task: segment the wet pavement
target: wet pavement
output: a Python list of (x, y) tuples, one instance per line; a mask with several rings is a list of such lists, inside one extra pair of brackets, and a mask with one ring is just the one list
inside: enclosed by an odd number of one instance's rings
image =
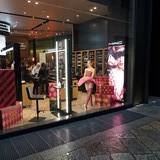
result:
[(25, 160), (159, 160), (160, 158), (160, 98), (151, 97), (149, 103), (150, 104), (141, 104), (129, 109), (107, 114), (63, 125), (56, 127), (50, 128), (27, 134), (2, 140), (0, 140), (0, 160), (14, 160), (18, 159)]

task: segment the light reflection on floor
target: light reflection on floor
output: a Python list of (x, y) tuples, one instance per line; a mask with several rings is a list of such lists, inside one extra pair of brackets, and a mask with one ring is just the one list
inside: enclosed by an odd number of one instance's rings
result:
[[(44, 113), (42, 112), (39, 113), (39, 117), (40, 117), (39, 121), (37, 123), (36, 114), (36, 102), (34, 101), (32, 101), (32, 105), (30, 106), (26, 106), (23, 110), (23, 120), (12, 127), (12, 128), (22, 126), (27, 126), (31, 124), (38, 123), (50, 120), (54, 121), (56, 120), (60, 120), (62, 118), (60, 114), (58, 113), (54, 114), (54, 112), (51, 112), (50, 109), (50, 101), (48, 97), (47, 99), (39, 101), (39, 108), (40, 110), (44, 110)], [(79, 91), (77, 100), (73, 100), (72, 103), (72, 111), (75, 113), (84, 113), (92, 111), (96, 111), (100, 109), (105, 109), (107, 108), (105, 107), (98, 106), (88, 107), (87, 112), (84, 107), (85, 106), (83, 106), (86, 100), (86, 93), (84, 92)], [(61, 105), (61, 109), (64, 110), (65, 110), (66, 106), (65, 107), (65, 102), (62, 102)], [(115, 102), (114, 107), (120, 106), (122, 104), (118, 103), (116, 103)], [(92, 95), (93, 97), (93, 103), (94, 101), (94, 95)], [(107, 107), (108, 108), (110, 108), (110, 106)], [(65, 118), (67, 118), (66, 116)]]

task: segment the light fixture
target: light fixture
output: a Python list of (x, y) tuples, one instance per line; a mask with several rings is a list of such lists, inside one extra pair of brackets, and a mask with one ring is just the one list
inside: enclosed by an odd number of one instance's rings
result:
[(0, 50), (6, 47), (6, 40), (4, 35), (0, 35)]
[(46, 17), (49, 18), (48, 14)]
[(34, 3), (37, 5), (40, 3), (36, 2)]
[(28, 13), (24, 12), (24, 16), (25, 15)]
[[(58, 54), (59, 56), (58, 49), (58, 43), (56, 40), (56, 80), (57, 86), (58, 88), (59, 81), (60, 83), (59, 78), (59, 64), (58, 57), (59, 57)], [(57, 88), (57, 107), (59, 110), (61, 106), (60, 105), (60, 100), (59, 93), (60, 95), (60, 90)]]
[(79, 17), (79, 15), (76, 15), (76, 17)]
[(13, 26), (13, 28), (16, 28), (18, 26), (18, 22), (16, 22)]
[(91, 12), (93, 12), (93, 9), (90, 9)]
[(65, 74), (66, 82), (65, 80), (66, 86), (66, 109), (67, 115), (69, 112), (69, 95), (68, 94), (69, 90), (68, 81), (69, 81), (68, 76), (68, 58), (67, 49), (68, 51), (67, 46), (67, 39), (64, 40), (64, 44), (65, 52), (64, 50), (65, 54)]
[(28, 3), (31, 3), (31, 0), (28, 0)]
[(71, 20), (68, 19), (65, 21), (69, 22)]
[(93, 7), (94, 10), (98, 9), (96, 8), (98, 7)]

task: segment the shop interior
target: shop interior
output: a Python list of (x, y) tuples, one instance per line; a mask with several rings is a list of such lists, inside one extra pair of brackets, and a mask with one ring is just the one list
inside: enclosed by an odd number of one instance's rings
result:
[[(9, 132), (13, 129), (17, 130), (23, 127), (29, 128), (34, 126), (47, 124), (78, 116), (107, 110), (122, 106), (128, 102), (125, 100), (126, 94), (125, 89), (127, 85), (125, 83), (125, 68), (127, 68), (125, 58), (127, 44), (126, 42), (128, 22), (130, 17), (126, 17), (124, 13), (122, 15), (109, 13), (109, 9), (116, 7), (112, 4), (102, 4), (86, 0), (74, 0), (67, 2), (65, 0), (52, 2), (44, 0), (38, 1), (30, 1), (24, 0), (20, 2), (6, 0), (0, 7), (1, 12), (0, 17), (2, 21), (6, 21), (10, 24), (11, 30), (10, 34), (6, 36), (6, 46), (0, 50), (0, 71), (12, 71), (11, 76), (15, 76), (15, 82), (13, 87), (16, 93), (21, 89), (21, 96), (15, 95), (16, 100), (14, 106), (18, 106), (17, 115), (13, 116), (14, 112), (7, 114), (7, 112), (1, 104), (1, 124), (1, 128), (2, 132)], [(96, 83), (93, 84), (92, 97), (93, 104), (88, 104), (87, 110), (84, 106), (87, 100), (87, 95), (85, 83), (78, 85), (79, 80), (84, 76), (84, 72), (87, 67), (88, 60), (92, 60), (95, 71), (95, 77)], [(18, 45), (20, 57), (15, 56), (18, 50), (9, 46)], [(40, 73), (41, 68), (45, 74), (45, 79), (40, 79)], [(16, 77), (16, 66), (20, 72), (20, 77)], [(33, 70), (39, 65), (38, 74)], [(5, 81), (2, 73), (0, 82)], [(40, 96), (37, 102), (34, 95)], [(19, 79), (21, 83), (18, 88), (17, 83)], [(119, 6), (122, 12), (124, 6)], [(33, 89), (32, 95), (28, 89)], [(130, 12), (127, 9), (123, 12)], [(7, 103), (6, 107), (10, 107)], [(8, 86), (10, 82), (6, 83)], [(3, 94), (1, 89), (0, 93)], [(9, 120), (10, 116), (12, 120)], [(12, 7), (7, 7), (7, 5)]]

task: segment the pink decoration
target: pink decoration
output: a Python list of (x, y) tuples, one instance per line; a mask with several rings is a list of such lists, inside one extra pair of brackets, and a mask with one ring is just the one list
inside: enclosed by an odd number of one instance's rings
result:
[(95, 78), (91, 77), (82, 77), (78, 82), (78, 86), (80, 86), (84, 83), (88, 81), (91, 81), (95, 83), (96, 85), (96, 81)]

